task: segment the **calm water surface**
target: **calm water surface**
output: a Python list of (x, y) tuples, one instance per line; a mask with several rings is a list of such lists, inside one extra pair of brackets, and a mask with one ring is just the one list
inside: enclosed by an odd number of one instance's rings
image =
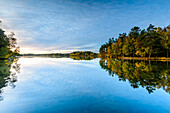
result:
[[(9, 73), (8, 67), (11, 67), (7, 63), (1, 62), (1, 68), (0, 72), (4, 77), (4, 82), (2, 76), (1, 81), (1, 90), (0, 113), (101, 113), (119, 112), (122, 113), (127, 112), (131, 113), (135, 112), (142, 113), (166, 113), (170, 112), (170, 88), (169, 83), (170, 81), (169, 70), (167, 63), (153, 63), (133, 62), (105, 61), (98, 59), (88, 60), (90, 61), (82, 60), (74, 60), (67, 58), (20, 58), (17, 63), (12, 64), (14, 69), (10, 69), (12, 75), (6, 77)], [(149, 65), (151, 67), (146, 67)]]

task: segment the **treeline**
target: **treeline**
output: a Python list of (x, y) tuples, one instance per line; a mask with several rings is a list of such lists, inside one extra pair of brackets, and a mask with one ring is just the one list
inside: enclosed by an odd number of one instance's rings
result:
[(69, 59), (69, 54), (55, 53), (52, 53), (48, 54), (21, 54), (20, 56), (33, 57), (48, 57), (57, 58), (68, 57)]
[(170, 25), (164, 28), (158, 27), (154, 27), (154, 25), (150, 24), (148, 28), (145, 30), (146, 29), (141, 30), (140, 28), (135, 26), (131, 30), (128, 34), (124, 33), (123, 34), (119, 34), (118, 38), (110, 38), (108, 42), (107, 42), (101, 46), (99, 51), (102, 58), (109, 57), (109, 58), (128, 57), (167, 57), (167, 59), (170, 54), (169, 50), (170, 44)]
[(20, 53), (19, 48), (20, 47), (16, 47), (17, 41), (16, 37), (15, 39), (14, 36), (15, 35), (12, 31), (12, 33), (8, 35), (5, 34), (5, 30), (4, 32), (0, 27), (0, 59), (5, 59), (10, 57), (13, 56), (19, 55), (19, 51)]
[(100, 66), (109, 73), (109, 75), (113, 76), (114, 78), (115, 74), (117, 77), (118, 75), (119, 81), (124, 81), (129, 83), (131, 87), (136, 88), (142, 87), (144, 88), (150, 93), (154, 92), (156, 89), (160, 89), (161, 88), (165, 91), (170, 94), (170, 65), (167, 64), (167, 62), (154, 62), (144, 61), (126, 60), (115, 60), (107, 58), (107, 60), (100, 59)]

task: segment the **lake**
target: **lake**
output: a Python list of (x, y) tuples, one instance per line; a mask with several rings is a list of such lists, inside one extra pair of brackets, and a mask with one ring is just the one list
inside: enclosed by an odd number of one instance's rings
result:
[(26, 58), (22, 57), (14, 61), (0, 61), (0, 89), (0, 113), (111, 113), (115, 112), (126, 113), (151, 113), (166, 113), (170, 112), (170, 64), (167, 62), (161, 62), (157, 61), (153, 62), (143, 61), (131, 61), (109, 60), (110, 59), (104, 60), (99, 58), (90, 60), (75, 60), (68, 58), (42, 58), (38, 57), (32, 58)]

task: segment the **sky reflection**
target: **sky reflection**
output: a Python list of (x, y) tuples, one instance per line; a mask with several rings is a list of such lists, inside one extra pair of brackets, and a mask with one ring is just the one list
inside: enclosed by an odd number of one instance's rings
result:
[(107, 112), (155, 112), (170, 112), (170, 107), (169, 100), (170, 102), (169, 94), (160, 89), (149, 95), (146, 89), (139, 87), (138, 89), (134, 89), (130, 86), (128, 82), (121, 82), (117, 76), (113, 78), (107, 74), (109, 73), (100, 68), (99, 59), (88, 61), (76, 61), (71, 59), (63, 58), (56, 59), (54, 58), (20, 58), (19, 62), (21, 65), (20, 74), (17, 74), (18, 78), (15, 89), (11, 89), (8, 87), (4, 88), (4, 100), (0, 102), (0, 112), (9, 112), (7, 113), (20, 112), (24, 113), (33, 112), (40, 112), (44, 113), (53, 112), (60, 112), (64, 113), (71, 112)]

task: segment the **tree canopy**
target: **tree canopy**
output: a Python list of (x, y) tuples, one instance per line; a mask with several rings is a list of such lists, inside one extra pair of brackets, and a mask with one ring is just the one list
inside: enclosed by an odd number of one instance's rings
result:
[(96, 53), (94, 53), (90, 51), (83, 51), (85, 52), (81, 51), (78, 51), (70, 53), (70, 58), (74, 59), (75, 60), (90, 60), (94, 59), (98, 57), (98, 54)]
[(158, 27), (153, 26), (155, 25), (150, 24), (148, 28), (146, 29), (141, 30), (140, 28), (136, 26), (132, 28), (130, 32), (128, 34), (124, 33), (123, 34), (119, 34), (118, 38), (110, 38), (109, 41), (102, 45), (101, 46), (99, 50), (100, 54), (102, 57), (117, 58), (118, 56), (131, 57), (167, 57), (167, 59), (170, 54), (169, 50), (170, 44), (170, 25), (164, 28)]

